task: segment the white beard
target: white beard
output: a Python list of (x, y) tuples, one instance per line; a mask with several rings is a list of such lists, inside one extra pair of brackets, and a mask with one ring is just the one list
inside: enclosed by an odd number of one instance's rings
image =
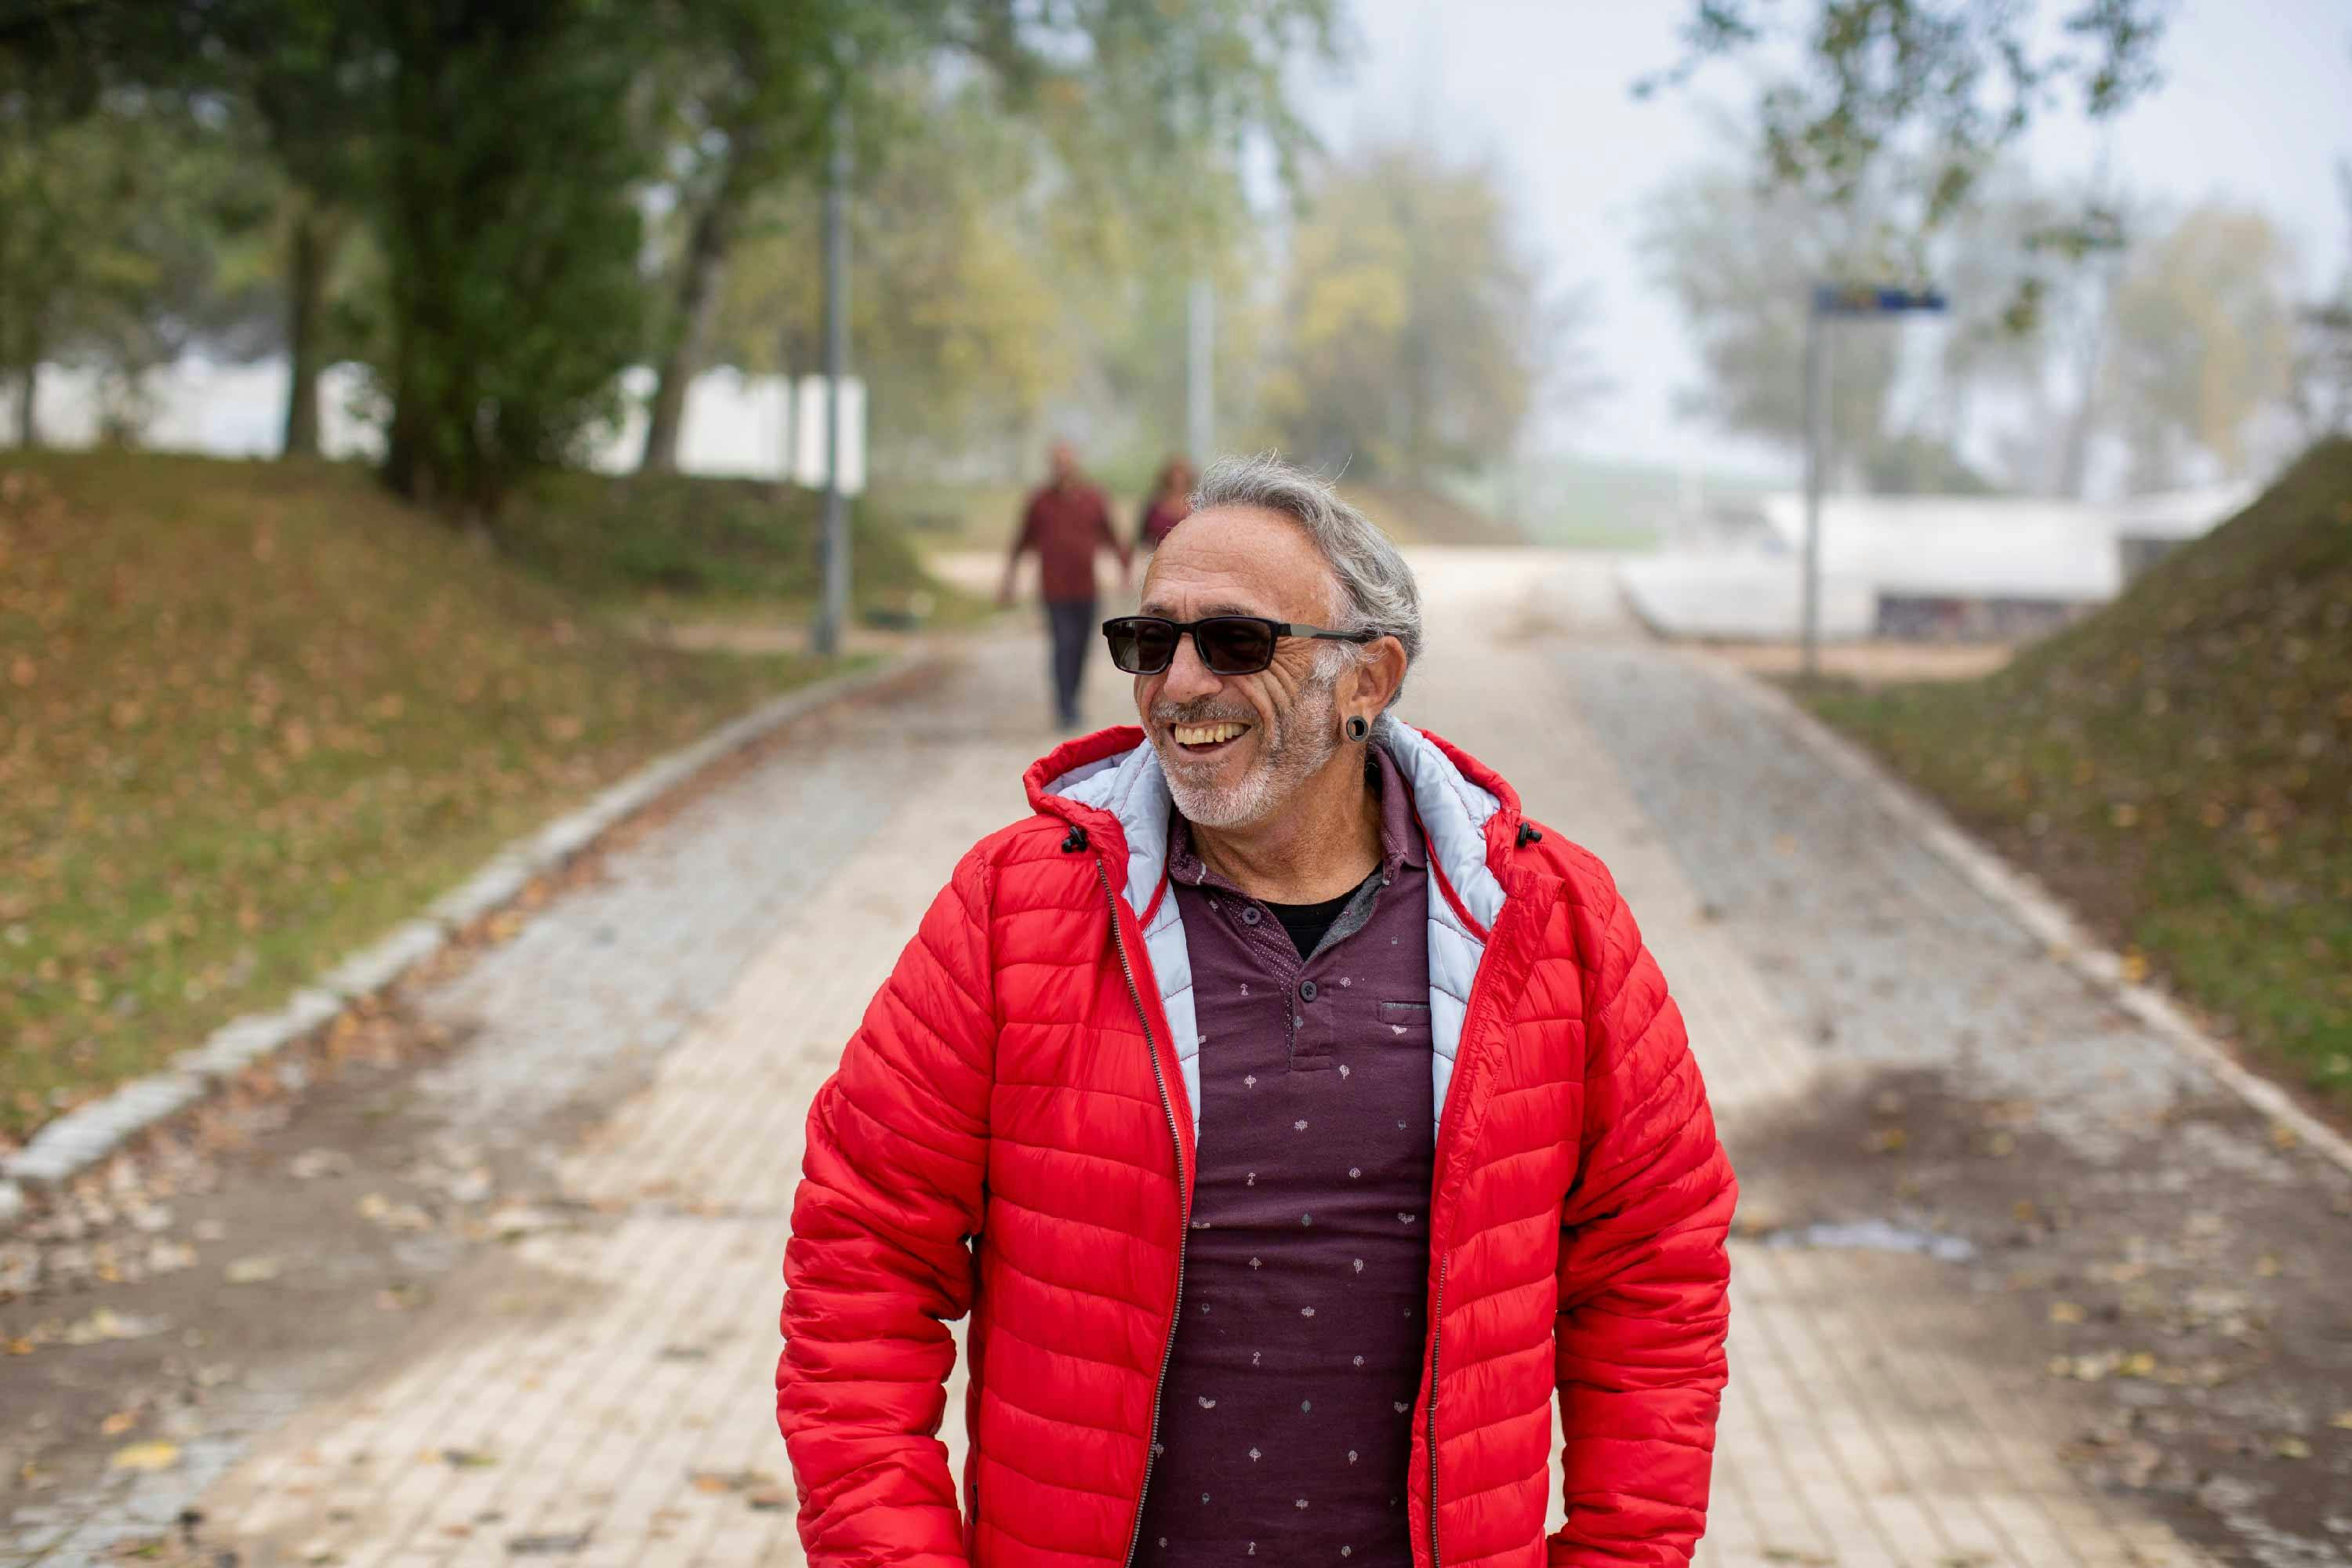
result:
[(1213, 829), (1250, 826), (1271, 816), (1287, 802), (1301, 783), (1323, 766), (1339, 745), (1336, 724), (1335, 679), (1317, 679), (1286, 714), (1263, 733), (1256, 761), (1240, 779), (1229, 784), (1211, 784), (1194, 775), (1197, 767), (1172, 741), (1154, 741), (1176, 806), (1188, 821)]

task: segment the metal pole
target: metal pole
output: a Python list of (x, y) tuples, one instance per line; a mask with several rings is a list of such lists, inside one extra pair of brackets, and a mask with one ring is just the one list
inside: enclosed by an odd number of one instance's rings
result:
[(845, 205), (851, 171), (847, 100), (845, 93), (834, 106), (831, 129), (832, 145), (824, 209), (824, 367), (826, 378), (827, 462), (823, 519), (823, 598), (814, 640), (816, 654), (829, 659), (839, 653), (850, 600), (850, 549), (847, 499), (841, 485), (844, 446), (843, 386), (848, 372), (848, 331), (849, 243)]
[(1817, 303), (1809, 303), (1805, 343), (1805, 524), (1801, 594), (1801, 674), (1810, 679), (1818, 674), (1820, 536), (1828, 395), (1825, 335), (1827, 327)]
[(1195, 277), (1190, 283), (1187, 304), (1187, 441), (1193, 461), (1202, 464), (1211, 458), (1214, 436), (1214, 389), (1213, 385), (1214, 296), (1212, 284), (1206, 277)]

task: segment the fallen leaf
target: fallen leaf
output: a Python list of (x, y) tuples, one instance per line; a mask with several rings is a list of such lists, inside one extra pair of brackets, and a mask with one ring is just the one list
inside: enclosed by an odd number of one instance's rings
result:
[(356, 1210), (361, 1216), (389, 1229), (407, 1231), (420, 1231), (432, 1228), (433, 1221), (429, 1214), (417, 1205), (394, 1201), (378, 1193), (369, 1193), (357, 1202)]
[(345, 1173), (352, 1169), (353, 1163), (350, 1155), (341, 1151), (329, 1148), (312, 1148), (297, 1155), (288, 1163), (289, 1173), (298, 1180), (310, 1181)]
[(60, 1336), (64, 1343), (77, 1346), (150, 1337), (164, 1331), (169, 1325), (162, 1319), (140, 1317), (119, 1313), (109, 1308), (99, 1308), (89, 1316), (67, 1327)]
[(274, 1256), (259, 1255), (233, 1260), (224, 1268), (225, 1282), (234, 1286), (265, 1282), (277, 1279), (282, 1271), (282, 1261)]
[(2336, 1429), (2352, 1431), (2352, 1407), (2340, 1412), (2331, 1418), (2328, 1425)]
[(100, 1428), (102, 1436), (117, 1436), (128, 1432), (137, 1426), (141, 1413), (133, 1408), (111, 1413), (101, 1421)]
[(2265, 1253), (2258, 1258), (2255, 1267), (2255, 1273), (2262, 1278), (2276, 1278), (2282, 1273), (2283, 1266), (2275, 1255)]
[(2072, 1301), (2059, 1300), (2051, 1303), (2048, 1313), (2050, 1321), (2059, 1324), (2080, 1324), (2085, 1321), (2086, 1313), (2083, 1307)]
[(2301, 1437), (2291, 1436), (2282, 1436), (2276, 1439), (2273, 1445), (2273, 1452), (2280, 1458), (2292, 1460), (2301, 1460), (2309, 1458), (2313, 1452), (2308, 1443)]
[(115, 1451), (109, 1461), (112, 1469), (152, 1472), (172, 1468), (179, 1463), (180, 1452), (178, 1445), (166, 1441), (151, 1441), (129, 1446)]
[(793, 1502), (792, 1493), (781, 1488), (769, 1488), (753, 1491), (746, 1499), (749, 1507), (755, 1511), (781, 1511), (789, 1508)]
[(484, 1451), (457, 1448), (444, 1448), (435, 1457), (453, 1468), (464, 1469), (489, 1468), (498, 1462), (495, 1456)]
[(582, 1551), (589, 1544), (591, 1533), (588, 1530), (571, 1533), (526, 1535), (510, 1539), (508, 1544), (509, 1552), (515, 1555), (569, 1554)]

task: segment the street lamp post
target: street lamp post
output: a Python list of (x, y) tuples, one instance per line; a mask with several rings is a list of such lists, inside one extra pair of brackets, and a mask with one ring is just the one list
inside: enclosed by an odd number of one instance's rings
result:
[(824, 366), (826, 381), (826, 454), (823, 519), (823, 577), (821, 604), (814, 640), (816, 655), (829, 659), (839, 653), (850, 600), (850, 550), (847, 496), (844, 489), (844, 388), (848, 371), (848, 329), (849, 243), (846, 205), (851, 174), (848, 109), (845, 91), (833, 107), (828, 178), (824, 205)]
[(1801, 591), (1801, 669), (1807, 679), (1817, 676), (1820, 633), (1821, 511), (1832, 419), (1831, 318), (1942, 312), (1948, 307), (1944, 295), (1930, 288), (1824, 283), (1813, 287), (1808, 312), (1805, 344), (1805, 514)]
[(1203, 464), (1212, 458), (1214, 435), (1214, 289), (1207, 276), (1195, 276), (1189, 284), (1187, 298), (1187, 439), (1192, 461)]

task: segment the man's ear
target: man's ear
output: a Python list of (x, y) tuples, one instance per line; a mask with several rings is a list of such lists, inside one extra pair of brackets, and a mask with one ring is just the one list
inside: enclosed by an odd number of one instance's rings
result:
[(1383, 637), (1366, 646), (1356, 668), (1358, 694), (1377, 712), (1384, 710), (1401, 685), (1406, 670), (1407, 659), (1402, 642), (1393, 637)]

